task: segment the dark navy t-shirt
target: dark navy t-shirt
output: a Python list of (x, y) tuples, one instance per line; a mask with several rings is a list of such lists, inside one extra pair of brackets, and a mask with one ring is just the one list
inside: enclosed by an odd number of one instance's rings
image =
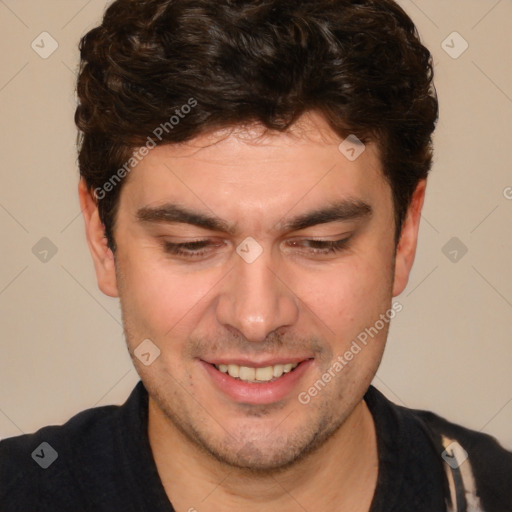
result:
[[(33, 434), (14, 437), (0, 442), (0, 512), (174, 512), (161, 482), (151, 451), (147, 434), (148, 394), (140, 381), (124, 405), (94, 408), (78, 414), (62, 426), (45, 427)], [(459, 468), (453, 469), (453, 477), (448, 478), (441, 440), (443, 435), (461, 445), (469, 457), (463, 464), (472, 469), (481, 511), (487, 512), (512, 512), (512, 453), (505, 450), (491, 437), (453, 424), (429, 412), (412, 410), (395, 405), (371, 386), (364, 397), (376, 424), (379, 458), (378, 481), (370, 512), (446, 512), (450, 494), (449, 481), (460, 482)], [(470, 503), (459, 488), (459, 505), (449, 510), (461, 510)]]

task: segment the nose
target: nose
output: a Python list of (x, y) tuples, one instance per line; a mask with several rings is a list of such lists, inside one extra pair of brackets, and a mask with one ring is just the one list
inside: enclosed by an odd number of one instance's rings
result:
[(280, 275), (277, 265), (272, 263), (272, 256), (269, 251), (264, 251), (256, 260), (250, 263), (235, 255), (235, 266), (223, 281), (218, 300), (216, 312), (218, 322), (225, 327), (235, 329), (249, 341), (260, 342), (264, 341), (270, 333), (284, 327), (288, 327), (297, 322), (299, 312), (298, 300), (291, 289), (286, 285), (284, 277)]

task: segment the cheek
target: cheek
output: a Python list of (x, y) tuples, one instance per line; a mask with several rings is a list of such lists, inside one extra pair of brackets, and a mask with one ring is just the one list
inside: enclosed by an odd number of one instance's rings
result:
[(308, 277), (302, 276), (300, 288), (304, 301), (327, 326), (337, 334), (348, 334), (348, 331), (364, 327), (368, 322), (372, 322), (388, 309), (391, 296), (391, 266), (382, 262), (379, 266), (370, 260), (354, 258), (338, 264), (329, 271), (312, 274)]
[(121, 293), (121, 299), (126, 322), (141, 336), (157, 339), (169, 337), (178, 337), (187, 335), (206, 305), (210, 293), (215, 285), (216, 279), (212, 272), (180, 272), (163, 258), (145, 258), (145, 253), (135, 254), (127, 262), (120, 262), (124, 278)]
[(336, 396), (335, 400), (346, 400), (348, 396), (358, 395), (369, 385), (375, 374), (383, 354), (389, 325), (389, 321), (381, 321), (382, 316), (390, 311), (391, 305), (390, 274), (384, 274), (382, 267), (378, 273), (372, 272), (373, 266), (359, 263), (321, 280), (315, 280), (316, 285), (314, 310), (328, 328), (325, 340), (331, 347), (332, 360), (321, 362), (319, 372), (323, 377), (332, 378), (333, 383), (330, 387), (330, 395), (325, 396), (326, 401)]

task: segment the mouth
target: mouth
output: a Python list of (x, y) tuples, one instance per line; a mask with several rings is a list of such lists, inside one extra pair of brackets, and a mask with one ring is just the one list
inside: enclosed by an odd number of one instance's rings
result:
[(301, 359), (295, 358), (291, 360), (275, 360), (255, 363), (241, 360), (233, 361), (215, 361), (209, 362), (202, 360), (198, 361), (206, 373), (207, 378), (216, 390), (225, 398), (238, 403), (261, 405), (270, 404), (289, 399), (297, 395), (304, 386), (301, 382), (307, 377), (314, 364), (314, 358), (307, 358)]
[(234, 364), (215, 364), (214, 367), (221, 372), (241, 381), (252, 383), (259, 383), (272, 382), (280, 378), (285, 374), (291, 372), (297, 368), (300, 363), (279, 363), (274, 365), (262, 367), (253, 367)]

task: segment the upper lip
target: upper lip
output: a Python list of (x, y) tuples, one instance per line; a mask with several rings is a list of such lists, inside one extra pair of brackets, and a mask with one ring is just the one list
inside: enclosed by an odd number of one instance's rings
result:
[(309, 356), (302, 357), (292, 356), (284, 356), (280, 357), (274, 356), (270, 358), (254, 360), (255, 359), (250, 360), (246, 358), (232, 357), (213, 358), (211, 359), (203, 358), (200, 360), (213, 365), (228, 365), (232, 364), (240, 366), (255, 368), (262, 368), (272, 366), (279, 364), (297, 364), (313, 358)]

